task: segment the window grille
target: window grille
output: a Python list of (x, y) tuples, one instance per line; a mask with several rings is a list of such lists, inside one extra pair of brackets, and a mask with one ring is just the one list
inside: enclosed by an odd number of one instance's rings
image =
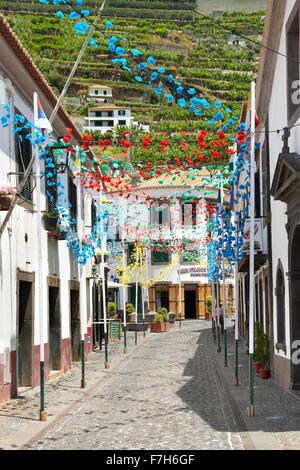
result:
[[(32, 132), (30, 129), (21, 129), (23, 130), (15, 134), (15, 151), (17, 167), (18, 179), (18, 185), (22, 182), (23, 177), (30, 162), (32, 157), (32, 145), (29, 139), (25, 137)], [(33, 189), (32, 180), (32, 171), (31, 171), (25, 184), (21, 192), (21, 196), (27, 201), (32, 202), (32, 193)]]

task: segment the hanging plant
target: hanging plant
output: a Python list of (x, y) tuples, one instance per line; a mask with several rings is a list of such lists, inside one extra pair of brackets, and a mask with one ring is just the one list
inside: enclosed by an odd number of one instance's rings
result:
[(57, 213), (51, 212), (45, 212), (42, 216), (42, 224), (44, 229), (49, 232), (54, 231), (55, 231), (58, 229), (58, 225), (59, 217)]
[(11, 204), (14, 197), (16, 193), (16, 189), (15, 189), (11, 187), (3, 187), (1, 188), (0, 189), (0, 210), (3, 211), (9, 210)]

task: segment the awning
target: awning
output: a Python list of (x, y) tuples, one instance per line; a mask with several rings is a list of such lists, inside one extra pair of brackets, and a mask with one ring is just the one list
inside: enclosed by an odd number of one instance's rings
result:
[[(254, 257), (254, 267), (255, 271), (259, 270), (260, 268), (266, 264), (268, 259), (268, 255), (266, 254), (256, 254)], [(249, 270), (249, 259), (250, 261), (249, 255), (245, 255), (241, 260), (239, 264), (239, 272), (241, 273), (250, 271)]]
[[(115, 288), (124, 287), (123, 284), (113, 282), (109, 281), (107, 283), (107, 288)], [(125, 285), (125, 287), (130, 287), (132, 286)]]

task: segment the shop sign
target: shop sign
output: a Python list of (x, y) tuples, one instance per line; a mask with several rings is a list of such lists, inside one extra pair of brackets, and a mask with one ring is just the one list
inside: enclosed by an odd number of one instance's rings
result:
[[(254, 251), (257, 252), (262, 252), (263, 250), (263, 233), (262, 220), (261, 218), (257, 218), (254, 222)], [(243, 239), (243, 248), (245, 252), (249, 253), (250, 251), (250, 220), (247, 220), (245, 224)]]
[(208, 272), (207, 267), (205, 266), (189, 266), (191, 267), (181, 268), (180, 270), (180, 274), (183, 275), (190, 275), (190, 277), (202, 277), (207, 276)]

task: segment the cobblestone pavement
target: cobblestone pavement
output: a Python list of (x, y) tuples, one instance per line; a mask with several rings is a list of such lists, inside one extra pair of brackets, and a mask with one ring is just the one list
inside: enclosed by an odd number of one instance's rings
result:
[[(299, 393), (297, 398), (297, 392), (293, 395), (281, 387), (272, 379), (264, 380), (254, 371), (254, 388), (255, 418), (250, 418), (252, 429), (266, 433), (271, 433), (278, 443), (278, 448), (284, 450), (300, 450), (300, 400)], [(244, 392), (247, 397), (249, 396), (249, 390), (248, 386), (249, 382), (248, 363), (250, 357), (245, 354), (246, 346), (241, 339), (239, 345), (239, 355), (240, 395)], [(228, 351), (229, 369), (231, 369), (232, 385), (234, 374), (234, 332), (231, 327), (228, 332)], [(211, 335), (208, 330), (205, 334), (205, 340), (209, 337), (210, 345), (214, 344), (211, 340)], [(246, 406), (243, 406), (242, 413), (246, 416)], [(259, 418), (259, 426), (255, 427), (256, 418)], [(222, 352), (219, 357), (224, 357), (223, 343), (222, 346)], [(237, 388), (231, 385), (232, 390)], [(216, 350), (215, 346), (212, 350)]]
[[(46, 423), (41, 423), (38, 418), (39, 412), (39, 387), (21, 390), (17, 398), (0, 405), (0, 449), (13, 449), (18, 448), (21, 443), (29, 439), (26, 435), (28, 434), (28, 430), (32, 431), (31, 435), (42, 430)], [(77, 368), (73, 363), (74, 367), (57, 380), (48, 382), (45, 386), (45, 404), (49, 418), (53, 418), (77, 400), (84, 394), (86, 389), (80, 389), (81, 370), (80, 363)], [(89, 354), (89, 358), (86, 369), (86, 379), (88, 387), (94, 381), (100, 380), (106, 381), (114, 372), (113, 367), (109, 369), (105, 369), (104, 364), (104, 344), (102, 349)], [(121, 342), (109, 342), (108, 351), (109, 353), (108, 358), (111, 365), (118, 365), (118, 363), (126, 358), (123, 353), (123, 341)], [(134, 339), (134, 332), (127, 332), (127, 345), (129, 353), (135, 350)], [(142, 336), (139, 334), (139, 343), (142, 343)], [(15, 438), (20, 436), (20, 440)]]
[(34, 445), (32, 449), (67, 449), (122, 450), (126, 449), (187, 450), (205, 449), (212, 450), (224, 450), (243, 449), (243, 445), (222, 385), (218, 381), (210, 355), (202, 340), (202, 335), (209, 326), (208, 322), (185, 321), (180, 331), (178, 325), (168, 333), (160, 334), (152, 334), (122, 367), (106, 383), (95, 388), (91, 396), (84, 397), (78, 406), (56, 425)]

